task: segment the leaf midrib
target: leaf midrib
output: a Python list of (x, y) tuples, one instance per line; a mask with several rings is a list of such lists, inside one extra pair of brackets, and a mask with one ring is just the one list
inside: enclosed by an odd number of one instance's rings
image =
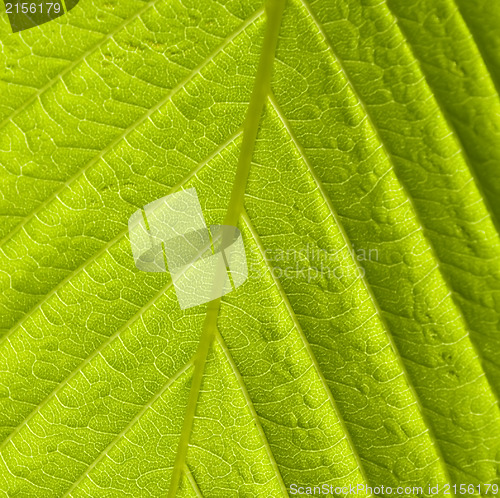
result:
[[(266, 13), (266, 26), (260, 55), (254, 82), (243, 125), (243, 136), (230, 196), (223, 223), (236, 229), (243, 210), (244, 198), (261, 119), (271, 86), (271, 80), (283, 14), (285, 9), (286, 0), (266, 0), (264, 4)], [(193, 378), (176, 455), (168, 494), (169, 498), (174, 498), (177, 493), (186, 459), (188, 447), (206, 363), (209, 351), (214, 342), (221, 302), (221, 297), (208, 301), (195, 359)], [(226, 270), (226, 257), (218, 264), (213, 281), (213, 289), (218, 296), (223, 284), (221, 276)], [(235, 235), (233, 231), (229, 238), (225, 237), (222, 242), (223, 248), (232, 243), (230, 239)]]
[[(344, 76), (345, 76), (347, 81), (351, 84), (351, 87), (357, 98), (360, 104), (368, 118), (371, 122), (371, 120), (370, 116), (364, 107), (362, 101), (357, 94), (353, 84), (352, 85), (346, 72), (344, 70), (343, 72)], [(126, 230), (122, 231), (120, 235), (111, 241), (103, 248), (96, 253), (96, 257), (98, 256), (97, 255), (101, 254), (111, 247), (118, 239), (118, 238), (122, 237)], [(366, 280), (362, 279), (365, 286), (367, 286), (368, 285), (368, 289), (367, 289), (370, 296), (374, 302), (374, 304), (377, 310), (377, 314), (382, 312), (378, 309), (376, 300), (372, 294), (371, 290), (369, 286), (365, 281)], [(93, 260), (94, 256), (92, 258), (88, 260), (78, 269), (73, 272), (68, 278), (69, 279), (81, 268), (85, 267), (86, 266)], [(333, 218), (335, 221), (339, 229), (343, 234), (344, 230), (342, 224), (338, 222), (339, 221), (335, 218), (334, 214), (332, 214)], [(67, 281), (68, 280), (64, 280), (54, 289), (50, 295), (52, 295), (60, 286), (61, 285)], [(388, 331), (386, 324), (384, 324), (384, 329), (389, 338), (392, 340), (391, 335)], [(308, 167), (310, 167), (310, 166), (307, 161), (307, 159), (305, 155), (302, 150), (301, 154)], [(434, 253), (435, 259), (438, 263), (439, 264), (444, 266), (446, 263), (441, 262)], [(25, 318), (29, 318), (29, 316), (31, 316), (34, 311), (32, 310), (23, 318), (21, 323), (23, 322)], [(412, 202), (412, 198), (409, 196), (408, 192), (405, 191), (406, 196), (409, 200), (410, 204)], [(378, 135), (378, 130), (372, 123), (372, 128), (377, 135)], [(328, 205), (330, 205), (328, 196), (324, 196), (324, 198)], [(418, 213), (417, 213), (412, 204), (413, 213), (414, 213), (416, 217), (418, 217)], [(421, 222), (417, 219), (419, 227), (423, 230), (423, 226)], [(461, 308), (457, 304), (458, 311), (462, 317), (462, 315)], [(427, 237), (424, 238), (428, 242), (432, 250), (432, 245)], [(335, 58), (340, 65), (341, 65), (341, 61), (340, 60), (336, 55)], [(412, 383), (408, 382), (407, 382), (410, 389), (413, 389)], [(388, 157), (391, 161), (392, 162), (393, 160), (391, 154), (387, 154)], [(297, 321), (296, 315), (292, 315), (294, 320)], [(324, 192), (320, 184), (320, 190), (324, 195)], [(404, 185), (400, 182), (399, 182), (402, 188), (405, 189)], [(384, 142), (380, 139), (380, 143), (384, 146)], [(280, 290), (285, 298), (284, 291)], [(268, 261), (266, 261), (266, 265), (270, 265)], [(414, 396), (418, 403), (418, 397)], [(158, 0), (153, 0), (153, 1), (149, 3), (153, 3)], [(328, 40), (328, 36), (327, 38), (325, 34), (325, 40)], [(393, 166), (392, 170), (395, 172), (395, 168)], [(442, 271), (440, 267), (439, 270), (442, 275)], [(276, 108), (279, 116), (279, 111), (277, 107)], [(38, 306), (38, 307), (45, 302), (45, 300)], [(19, 326), (19, 322), (18, 325), (12, 328), (17, 328), (17, 326)], [(357, 264), (354, 257), (354, 263)], [(311, 174), (313, 174), (312, 169), (311, 167)], [(348, 239), (346, 239), (346, 244), (348, 241)], [(397, 357), (400, 358), (398, 353)], [(454, 137), (457, 137), (456, 133)], [(299, 145), (297, 141), (296, 145)], [(397, 352), (397, 348), (394, 350)], [(339, 417), (339, 420), (341, 420), (341, 417)], [(429, 427), (428, 423), (427, 425), (426, 423), (427, 427)], [(292, 138), (293, 140), (293, 136), (291, 133)], [(332, 51), (333, 53), (333, 49), (332, 47)], [(62, 187), (64, 188), (66, 185)], [(243, 216), (247, 216), (246, 214)], [(424, 235), (425, 237), (425, 233), (424, 231)], [(447, 283), (446, 278), (445, 281)], [(387, 153), (387, 150), (385, 150), (386, 152)], [(79, 172), (82, 173), (82, 171)], [(348, 432), (345, 433), (348, 434)], [(444, 274), (443, 277), (444, 279)]]

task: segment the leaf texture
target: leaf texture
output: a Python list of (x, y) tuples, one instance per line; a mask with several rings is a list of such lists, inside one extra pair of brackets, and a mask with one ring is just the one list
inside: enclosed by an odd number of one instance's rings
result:
[[(282, 22), (269, 98), (261, 119), (240, 223), (249, 262), (249, 280), (223, 299), (199, 397), (178, 496), (287, 496), (294, 485), (365, 486), (362, 496), (372, 496), (366, 486), (422, 486), (426, 497), (430, 486), (500, 483), (500, 121), (499, 8), (483, 0), (288, 0)], [(69, 14), (37, 28), (12, 35), (4, 18), (0, 27), (0, 194), (0, 495), (34, 497), (165, 496), (168, 491), (193, 375), (193, 361), (205, 314), (205, 306), (180, 310), (169, 275), (140, 272), (135, 268), (128, 237), (127, 218), (148, 202), (185, 188), (195, 187), (208, 225), (222, 223), (232, 188), (242, 140), (242, 128), (262, 48), (266, 17), (261, 0), (125, 0), (82, 0)]]

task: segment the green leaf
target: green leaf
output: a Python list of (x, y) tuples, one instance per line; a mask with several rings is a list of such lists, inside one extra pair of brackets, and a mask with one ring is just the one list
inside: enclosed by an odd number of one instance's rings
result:
[(247, 254), (250, 277), (240, 288), (222, 298), (214, 343), (209, 349), (191, 431), (181, 436), (207, 306), (180, 310), (169, 274), (140, 272), (135, 267), (128, 237), (128, 217), (151, 201), (185, 188), (196, 187), (207, 224), (222, 224), (229, 204), (243, 138), (242, 129), (263, 48), (266, 18), (262, 0), (83, 0), (69, 13), (43, 26), (13, 34), (4, 15), (0, 25), (0, 494), (4, 496), (167, 496), (179, 444), (188, 447), (177, 496), (287, 496), (299, 486), (363, 486), (358, 495), (388, 495), (380, 486), (396, 488), (437, 486), (443, 496), (447, 485), (474, 484), (478, 495), (486, 495), (485, 484), (500, 483), (500, 80), (500, 11), (495, 3), (478, 0), (287, 0), (272, 71), (271, 91), (260, 120), (239, 224)]

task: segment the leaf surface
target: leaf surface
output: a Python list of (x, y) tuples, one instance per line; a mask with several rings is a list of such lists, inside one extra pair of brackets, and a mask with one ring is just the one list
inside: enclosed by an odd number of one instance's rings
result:
[[(289, 0), (284, 12), (268, 101), (260, 122), (240, 224), (248, 259), (249, 280), (222, 299), (215, 341), (207, 360), (178, 496), (286, 496), (296, 486), (364, 486), (361, 496), (375, 495), (366, 486), (434, 486), (499, 483), (500, 460), (500, 113), (497, 9), (480, 0), (387, 0), (381, 3), (358, 0)], [(128, 240), (128, 217), (147, 203), (182, 189), (195, 187), (208, 225), (224, 223), (242, 141), (242, 128), (262, 48), (266, 17), (261, 0), (81, 1), (69, 14), (38, 28), (11, 35), (4, 18), (0, 27), (1, 90), (0, 117), (0, 492), (5, 496), (163, 496), (168, 492), (193, 374), (193, 361), (207, 307), (180, 310), (169, 275), (137, 271)]]

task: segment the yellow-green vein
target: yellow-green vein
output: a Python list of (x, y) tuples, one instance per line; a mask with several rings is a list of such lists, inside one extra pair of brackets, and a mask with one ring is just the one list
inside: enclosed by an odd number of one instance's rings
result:
[[(240, 154), (230, 199), (224, 221), (224, 225), (237, 226), (243, 207), (244, 195), (262, 112), (269, 92), (272, 70), (281, 22), (286, 0), (267, 0), (266, 5), (267, 22), (263, 45), (253, 89), (243, 127), (243, 136)], [(168, 497), (174, 498), (178, 488), (186, 458), (189, 442), (205, 365), (209, 350), (215, 336), (217, 319), (221, 302), (220, 298), (211, 301), (208, 305), (198, 348), (194, 360), (194, 372), (186, 411), (173, 470)]]

